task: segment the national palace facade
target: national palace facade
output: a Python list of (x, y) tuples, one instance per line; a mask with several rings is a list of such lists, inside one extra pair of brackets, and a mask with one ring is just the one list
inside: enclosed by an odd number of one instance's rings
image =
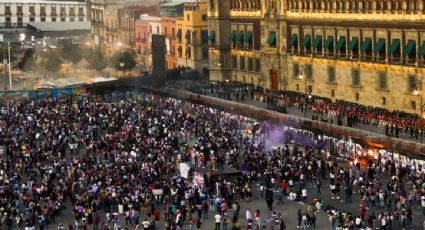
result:
[(262, 86), (269, 89), (298, 91), (330, 98), (334, 100), (340, 99), (367, 105), (415, 113), (421, 111), (420, 99), (423, 95), (416, 93), (422, 89), (421, 81), (425, 72), (425, 0), (209, 0), (208, 5), (209, 38), (210, 46), (209, 53), (210, 79), (222, 81), (235, 80)]

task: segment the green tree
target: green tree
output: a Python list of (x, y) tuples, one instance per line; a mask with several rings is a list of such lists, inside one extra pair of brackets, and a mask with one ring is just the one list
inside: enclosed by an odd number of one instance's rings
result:
[(54, 49), (50, 49), (46, 52), (44, 52), (44, 57), (45, 63), (44, 61), (45, 68), (49, 71), (54, 72), (58, 72), (62, 63), (63, 63), (62, 59), (61, 59), (59, 51)]
[(84, 52), (80, 45), (73, 44), (72, 41), (69, 41), (65, 43), (61, 50), (61, 56), (62, 58), (75, 64), (82, 60), (83, 56), (84, 56), (83, 52)]
[(87, 61), (90, 65), (91, 68), (96, 70), (99, 71), (103, 70), (104, 69), (108, 66), (108, 61), (107, 59), (100, 50), (96, 49), (97, 50), (91, 50), (87, 56)]
[(115, 53), (112, 59), (112, 67), (118, 70), (123, 71), (127, 71), (133, 69), (136, 65), (136, 57), (134, 52), (128, 51), (122, 51), (124, 52), (119, 52)]

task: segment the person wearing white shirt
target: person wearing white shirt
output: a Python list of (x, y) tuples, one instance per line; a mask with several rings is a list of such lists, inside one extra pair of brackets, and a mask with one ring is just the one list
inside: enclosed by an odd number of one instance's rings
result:
[(215, 216), (214, 215), (215, 221), (215, 230), (220, 230), (221, 220), (222, 217), (221, 217), (220, 213), (217, 212)]
[(250, 209), (249, 207), (246, 211), (246, 219), (247, 223), (251, 223), (252, 221), (252, 214)]

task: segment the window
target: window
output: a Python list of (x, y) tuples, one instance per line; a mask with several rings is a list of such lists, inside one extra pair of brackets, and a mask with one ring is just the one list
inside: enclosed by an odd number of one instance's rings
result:
[(240, 58), (240, 70), (245, 70), (245, 58), (246, 57), (242, 56)]
[(249, 57), (248, 60), (248, 71), (252, 71), (253, 69), (253, 59)]
[(232, 56), (232, 67), (236, 69), (238, 65), (237, 64), (237, 56)]
[(203, 47), (202, 50), (202, 55), (203, 59), (208, 59), (208, 47)]
[(159, 26), (157, 26), (156, 29), (156, 34), (159, 34), (160, 32)]
[(292, 68), (293, 76), (294, 78), (298, 78), (299, 76), (299, 70), (300, 66), (299, 68), (299, 63), (293, 63), (293, 70)]
[(336, 79), (335, 78), (335, 68), (331, 66), (329, 66), (328, 69), (328, 82), (331, 83), (335, 83)]
[(207, 21), (207, 14), (203, 14), (202, 17), (202, 21)]
[(409, 75), (408, 78), (408, 92), (412, 92), (416, 90), (417, 90), (417, 80), (416, 75)]
[(213, 10), (214, 10), (215, 6), (215, 4), (214, 0), (211, 0), (210, 3), (210, 9)]
[(313, 80), (313, 73), (312, 64), (308, 64), (310, 63), (306, 64), (305, 65), (305, 71), (306, 79), (311, 80)]
[(298, 84), (296, 84), (296, 91), (300, 91), (300, 85)]
[(191, 15), (187, 14), (187, 21), (190, 21), (190, 16)]
[(164, 29), (164, 34), (167, 35), (168, 33), (167, 26), (165, 26)]
[(355, 101), (359, 101), (359, 93), (355, 93)]
[(11, 16), (11, 10), (10, 6), (5, 6), (5, 13), (7, 16)]
[(353, 69), (352, 72), (352, 85), (355, 86), (360, 86), (360, 70), (358, 69)]
[(261, 72), (261, 63), (259, 58), (256, 58), (255, 61), (255, 71), (257, 72)]
[(23, 15), (22, 6), (17, 6), (17, 14), (18, 16), (22, 16)]
[(410, 104), (412, 110), (416, 110), (416, 101), (411, 101)]
[(331, 95), (329, 96), (334, 97), (335, 97), (335, 90), (333, 89), (331, 89)]
[(386, 97), (382, 97), (381, 102), (382, 105), (386, 105)]
[(384, 90), (388, 89), (387, 88), (387, 77), (385, 72), (380, 72), (378, 75), (378, 77), (379, 89)]

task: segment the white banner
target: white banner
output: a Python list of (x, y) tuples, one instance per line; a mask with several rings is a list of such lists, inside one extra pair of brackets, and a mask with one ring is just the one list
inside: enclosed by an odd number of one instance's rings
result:
[(190, 177), (189, 176), (190, 166), (186, 163), (180, 163), (179, 167), (180, 171), (180, 173), (181, 177), (186, 178)]

